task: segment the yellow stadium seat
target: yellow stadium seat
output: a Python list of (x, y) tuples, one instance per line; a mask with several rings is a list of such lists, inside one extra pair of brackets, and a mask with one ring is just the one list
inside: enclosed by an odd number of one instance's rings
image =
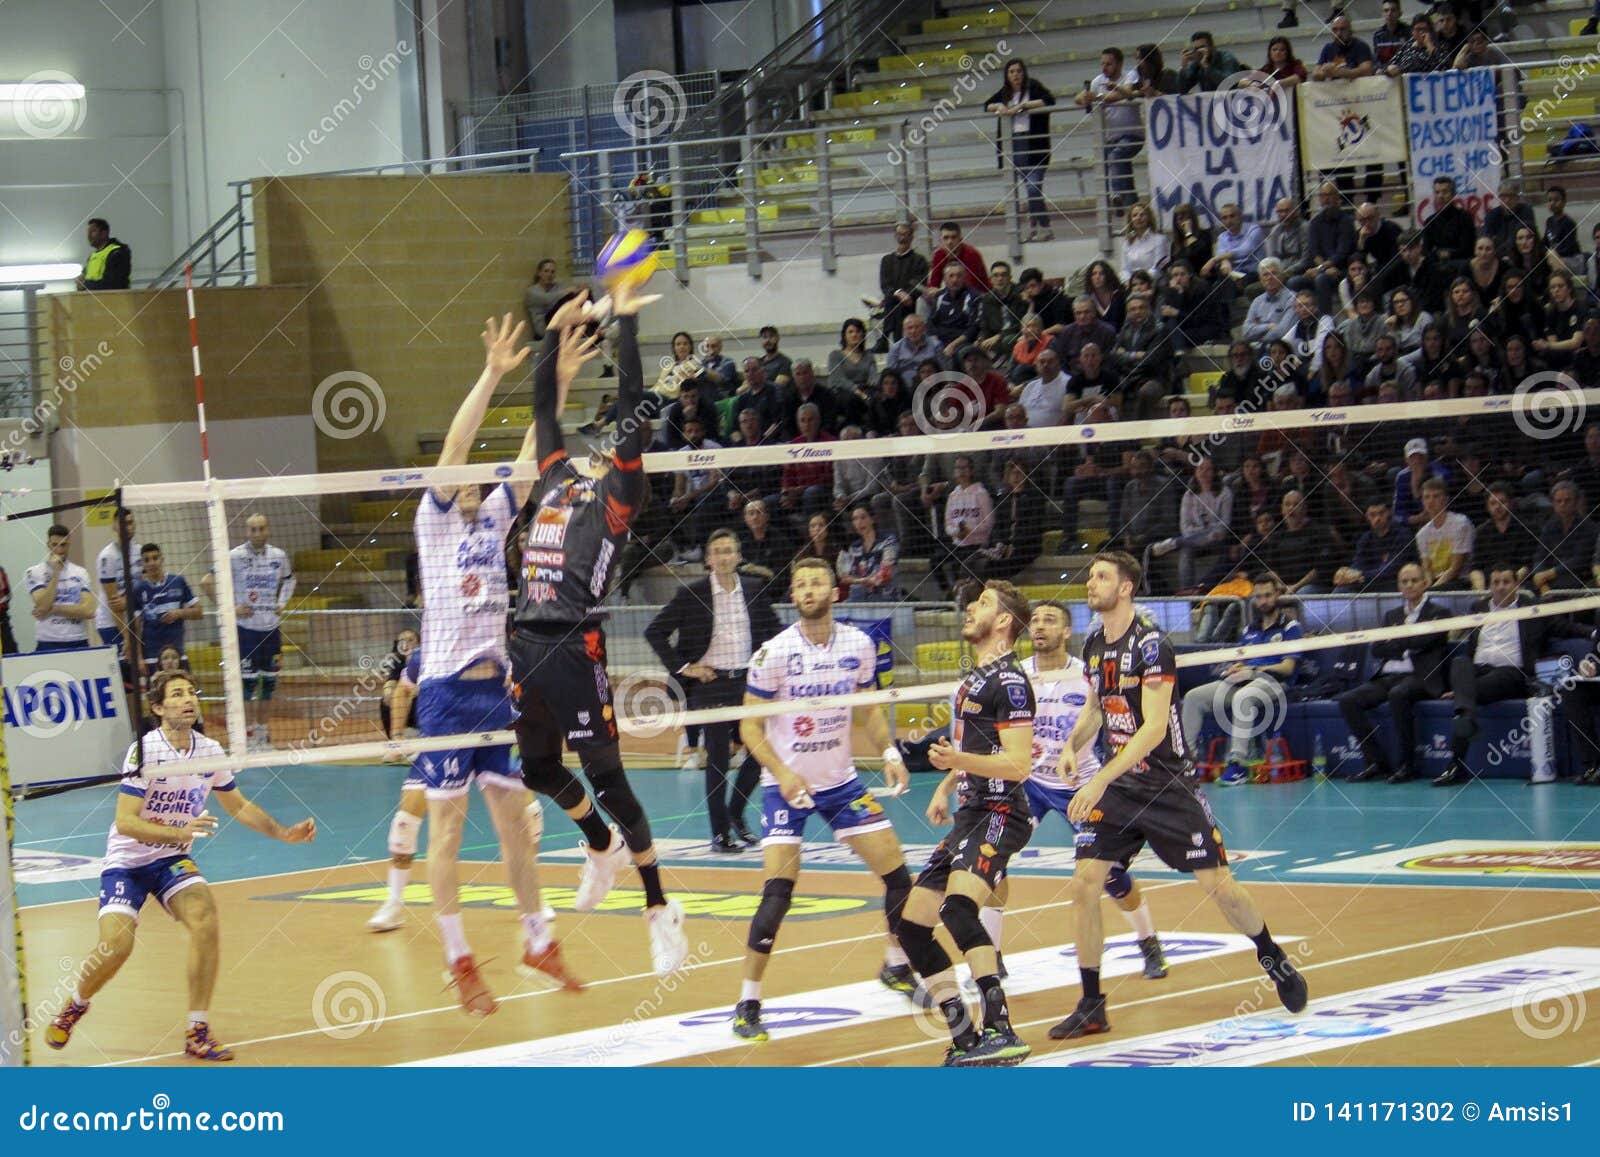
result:
[(389, 499), (357, 501), (351, 505), (351, 518), (357, 522), (376, 524), (392, 518), (410, 523), (414, 518), (418, 503), (415, 499), (399, 500)]
[(934, 671), (954, 674), (960, 670), (963, 650), (963, 644), (958, 640), (951, 640), (917, 644), (914, 654), (917, 667), (924, 674)]
[(1061, 553), (1061, 547), (1064, 536), (1064, 532), (1060, 530), (1055, 530), (1044, 533), (1042, 540), (1042, 554), (1052, 555)]
[(1196, 371), (1189, 374), (1189, 388), (1191, 392), (1206, 393), (1219, 382), (1223, 375), (1221, 371)]

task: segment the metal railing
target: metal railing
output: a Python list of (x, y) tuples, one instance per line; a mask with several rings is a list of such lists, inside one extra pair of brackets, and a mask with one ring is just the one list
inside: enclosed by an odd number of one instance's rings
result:
[(39, 365), (39, 342), (37, 308), (37, 294), (44, 286), (42, 282), (0, 286), (0, 419), (19, 419), (31, 415), (37, 401), (36, 377)]

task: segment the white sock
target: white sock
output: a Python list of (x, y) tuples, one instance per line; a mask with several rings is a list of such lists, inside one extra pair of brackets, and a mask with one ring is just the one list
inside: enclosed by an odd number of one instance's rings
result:
[(521, 921), (525, 931), (529, 947), (535, 952), (542, 952), (548, 949), (553, 939), (549, 921), (542, 912), (535, 914), (525, 913), (521, 915)]
[(986, 906), (980, 909), (980, 920), (984, 929), (988, 934), (994, 947), (998, 950), (1002, 947), (1002, 932), (1004, 913), (1004, 908)]
[(208, 1023), (208, 1014), (206, 1010), (191, 1010), (188, 1014), (188, 1028), (193, 1029), (198, 1025), (204, 1023)]
[(73, 1002), (79, 1005), (86, 1005), (90, 1002), (83, 998), (79, 989), (75, 987), (72, 993), (71, 998)]
[(1139, 907), (1131, 912), (1119, 909), (1140, 940), (1146, 939), (1156, 934), (1152, 916), (1147, 901), (1142, 899)]
[(885, 962), (892, 967), (909, 966), (909, 960), (907, 956), (898, 944), (886, 946)]
[(410, 878), (410, 867), (402, 868), (391, 866), (388, 871), (388, 897), (391, 902), (402, 905), (404, 901), (404, 893)]
[(762, 981), (746, 979), (742, 981), (740, 1001), (752, 1000), (759, 1001), (761, 996)]
[(457, 913), (452, 915), (441, 914), (436, 917), (444, 943), (447, 961), (452, 964), (461, 957), (471, 954), (464, 932), (461, 915)]

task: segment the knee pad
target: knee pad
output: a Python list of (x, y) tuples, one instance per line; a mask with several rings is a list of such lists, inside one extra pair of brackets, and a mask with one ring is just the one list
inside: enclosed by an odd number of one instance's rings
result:
[(763, 953), (771, 953), (779, 926), (791, 905), (795, 882), (787, 879), (768, 879), (765, 883), (760, 903), (751, 923), (746, 944), (751, 950)]
[(898, 935), (902, 922), (901, 917), (913, 884), (907, 868), (903, 864), (882, 877), (885, 888), (885, 906), (886, 922), (890, 933)]
[(932, 927), (901, 919), (896, 932), (900, 945), (915, 971), (925, 979), (940, 975), (951, 967), (951, 961), (942, 946), (936, 941)]
[(530, 760), (524, 760), (522, 775), (524, 784), (532, 790), (547, 796), (565, 812), (582, 805), (586, 797), (583, 787), (558, 757), (545, 756)]
[(585, 775), (593, 786), (597, 802), (617, 825), (630, 852), (639, 853), (651, 848), (652, 839), (648, 821), (628, 782), (616, 746), (612, 745), (600, 750), (579, 752)]
[(952, 895), (946, 897), (940, 908), (941, 919), (961, 952), (966, 953), (978, 947), (993, 947), (992, 941), (983, 927), (977, 905), (970, 897)]
[(1127, 896), (1133, 889), (1133, 880), (1127, 869), (1120, 865), (1116, 865), (1110, 871), (1105, 882), (1104, 887), (1105, 893), (1114, 900), (1120, 900)]
[(542, 839), (544, 828), (543, 809), (538, 800), (534, 799), (526, 807), (524, 813), (524, 822), (527, 839), (531, 845), (537, 846)]
[(422, 819), (402, 811), (397, 811), (392, 820), (388, 838), (388, 851), (393, 856), (416, 856)]

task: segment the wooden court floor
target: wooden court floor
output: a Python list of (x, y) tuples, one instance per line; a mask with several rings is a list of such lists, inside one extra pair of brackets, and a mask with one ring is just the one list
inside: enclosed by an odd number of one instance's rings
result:
[[(461, 1014), (442, 984), (439, 944), (421, 886), (414, 882), (408, 927), (382, 936), (363, 927), (382, 892), (385, 864), (375, 861), (217, 883), (224, 957), (212, 1018), (215, 1030), (248, 1065), (385, 1065), (403, 1063), (780, 1065), (937, 1065), (944, 1050), (943, 1028), (873, 983), (882, 955), (881, 891), (864, 872), (806, 869), (769, 970), (764, 998), (774, 1038), (761, 1046), (733, 1042), (725, 1019), (737, 996), (745, 933), (761, 884), (758, 871), (741, 868), (667, 866), (666, 885), (687, 902), (691, 966), (669, 981), (651, 974), (635, 878), (624, 874), (607, 912), (559, 914), (556, 926), (571, 966), (589, 985), (582, 994), (550, 992), (516, 974), (519, 928), (496, 865), (467, 865), (463, 874), (466, 930), (502, 1007), (481, 1021)], [(1019, 963), (1008, 986), (1013, 1022), (1036, 1050), (1032, 1062), (1059, 1063), (1076, 1049), (1088, 1058), (1184, 1036), (1215, 1041), (1240, 1022), (1255, 1039), (1289, 1033), (1279, 1053), (1247, 1047), (1222, 1062), (1319, 1065), (1570, 1065), (1600, 1061), (1600, 900), (1590, 889), (1248, 881), (1278, 940), (1297, 949), (1324, 1032), (1306, 1034), (1287, 1022), (1252, 957), (1193, 883), (1170, 876), (1144, 882), (1160, 931), (1174, 945), (1169, 978), (1153, 982), (1106, 967), (1113, 1033), (1080, 1042), (1051, 1042), (1045, 1032), (1078, 998), (1076, 962), (1058, 951), (1071, 940), (1065, 878), (1015, 875), (1005, 933), (1006, 955)], [(134, 958), (98, 998), (65, 1052), (51, 1052), (36, 1033), (32, 1062), (39, 1065), (181, 1064), (185, 935), (159, 908), (147, 905)], [(62, 973), (93, 944), (94, 901), (73, 900), (24, 908), (29, 994), (35, 1016), (60, 999)], [(1585, 955), (1571, 979), (1537, 980), (1453, 1011), (1428, 1011), (1494, 988), (1473, 973), (1536, 977), (1550, 949)], [(548, 904), (567, 906), (577, 870), (570, 861), (542, 865)], [(1107, 903), (1106, 935), (1127, 938), (1128, 929)], [(1371, 1026), (1402, 1007), (1413, 1020), (1390, 1029)], [(1463, 974), (1437, 996), (1428, 985)]]

